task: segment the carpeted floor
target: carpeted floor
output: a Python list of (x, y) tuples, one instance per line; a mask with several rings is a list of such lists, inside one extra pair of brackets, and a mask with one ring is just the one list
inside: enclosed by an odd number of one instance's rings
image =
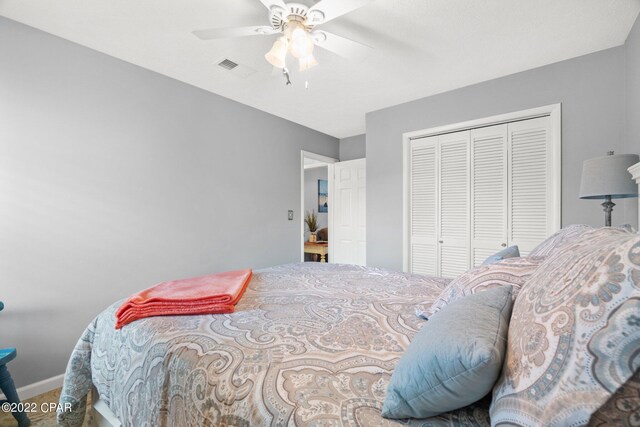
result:
[[(53, 427), (57, 425), (56, 420), (56, 414), (55, 410), (42, 412), (42, 408), (48, 409), (48, 406), (42, 404), (57, 403), (60, 395), (61, 389), (57, 389), (24, 401), (26, 403), (36, 403), (37, 412), (28, 414), (33, 426), (42, 427)], [(10, 413), (6, 413), (0, 410), (0, 427), (10, 427), (17, 426), (17, 423)], [(84, 422), (85, 426), (89, 426), (89, 415), (88, 412)], [(87, 410), (89, 413), (90, 406), (90, 402), (88, 402)]]

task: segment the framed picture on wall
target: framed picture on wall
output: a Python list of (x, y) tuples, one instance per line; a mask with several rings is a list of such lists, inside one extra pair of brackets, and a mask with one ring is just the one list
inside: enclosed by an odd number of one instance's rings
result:
[(318, 182), (318, 213), (328, 213), (328, 181), (320, 179)]

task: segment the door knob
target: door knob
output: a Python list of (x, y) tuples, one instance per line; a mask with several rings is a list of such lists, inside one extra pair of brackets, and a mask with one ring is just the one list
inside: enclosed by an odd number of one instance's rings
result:
[(506, 243), (502, 243), (501, 245), (502, 247), (506, 247), (508, 245)]
[(440, 242), (442, 245), (443, 241), (444, 240), (439, 240), (439, 244)]

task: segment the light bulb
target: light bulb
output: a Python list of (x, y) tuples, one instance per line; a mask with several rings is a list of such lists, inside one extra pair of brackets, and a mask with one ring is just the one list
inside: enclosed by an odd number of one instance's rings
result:
[(265, 58), (269, 63), (278, 68), (284, 68), (286, 65), (286, 57), (288, 45), (287, 39), (284, 37), (279, 37), (274, 43), (270, 51), (266, 55), (265, 53)]
[(314, 41), (303, 25), (300, 22), (295, 21), (288, 23), (288, 27), (285, 33), (288, 38), (290, 43), (289, 50), (294, 57), (297, 58), (306, 57), (312, 53), (314, 46)]
[(300, 58), (299, 59), (299, 70), (301, 71), (305, 71), (319, 64), (318, 63), (318, 62), (312, 53), (308, 55)]

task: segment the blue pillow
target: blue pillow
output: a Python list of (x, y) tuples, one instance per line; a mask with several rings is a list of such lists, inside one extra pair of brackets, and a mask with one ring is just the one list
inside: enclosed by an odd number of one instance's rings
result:
[(519, 249), (517, 245), (515, 245), (504, 249), (487, 258), (481, 265), (488, 265), (496, 263), (504, 259), (516, 257), (520, 257)]
[(512, 307), (511, 286), (504, 286), (467, 296), (453, 302), (434, 314), (416, 335), (395, 368), (387, 390), (382, 412), (383, 417), (397, 419), (430, 417), (466, 406), (481, 399), (491, 391), (501, 371), (505, 353), (509, 321)]

